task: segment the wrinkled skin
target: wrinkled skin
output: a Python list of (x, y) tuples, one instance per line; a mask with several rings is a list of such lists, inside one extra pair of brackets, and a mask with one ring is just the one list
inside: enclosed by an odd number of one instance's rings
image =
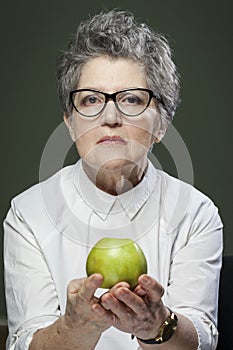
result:
[(79, 279), (71, 281), (68, 287), (67, 302), (67, 306), (65, 316), (65, 321), (67, 326), (72, 329), (77, 329), (96, 333), (96, 336), (101, 335), (101, 333), (111, 326), (113, 326), (124, 332), (130, 333), (140, 338), (148, 339), (156, 336), (161, 325), (168, 315), (169, 311), (164, 306), (161, 300), (164, 290), (162, 286), (155, 280), (147, 275), (141, 275), (138, 280), (138, 284), (132, 292), (127, 282), (119, 282), (100, 298), (96, 298), (94, 294), (96, 290), (101, 284), (103, 280), (102, 276), (98, 274), (94, 274), (87, 278)]

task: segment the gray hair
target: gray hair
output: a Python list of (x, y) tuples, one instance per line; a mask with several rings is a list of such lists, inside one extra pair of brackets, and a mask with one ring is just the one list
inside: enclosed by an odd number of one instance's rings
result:
[(103, 56), (108, 56), (112, 58), (121, 58), (133, 60), (142, 64), (145, 70), (147, 83), (149, 88), (161, 96), (163, 103), (159, 105), (161, 114), (169, 120), (172, 120), (179, 102), (180, 83), (179, 82), (179, 74), (175, 65), (172, 59), (172, 52), (167, 40), (164, 36), (150, 28), (146, 24), (137, 22), (131, 12), (113, 10), (106, 12), (102, 12), (83, 22), (78, 26), (77, 31), (69, 45), (68, 50), (63, 53), (57, 60), (57, 81), (58, 93), (62, 108), (67, 115), (71, 115), (72, 109), (69, 97), (69, 93), (76, 88), (84, 65), (92, 58)]

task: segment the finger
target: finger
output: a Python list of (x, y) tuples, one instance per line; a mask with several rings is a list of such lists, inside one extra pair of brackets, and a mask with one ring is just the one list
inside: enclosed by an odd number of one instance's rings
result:
[(164, 289), (163, 286), (154, 279), (151, 277), (145, 274), (144, 274), (139, 277), (138, 281), (142, 289), (145, 290), (148, 297), (150, 301), (156, 302), (160, 301), (164, 293)]
[(133, 290), (133, 292), (137, 295), (141, 297), (145, 297), (147, 294), (146, 290), (142, 288), (142, 287), (139, 283)]
[(114, 294), (115, 291), (119, 288), (124, 287), (130, 289), (130, 285), (126, 282), (124, 281), (120, 281), (122, 282), (119, 282), (112, 287), (109, 291), (109, 292)]
[(124, 304), (131, 310), (135, 313), (138, 314), (145, 311), (146, 309), (146, 305), (143, 299), (127, 288), (122, 287), (117, 289), (114, 294), (115, 298), (116, 298)]
[(103, 276), (99, 274), (94, 274), (86, 278), (78, 279), (73, 280), (69, 283), (67, 292), (69, 293), (67, 294), (74, 294), (87, 300), (91, 300), (92, 299), (97, 288), (99, 288), (103, 281)]
[(105, 322), (107, 322), (111, 324), (111, 326), (114, 322), (115, 318), (115, 316), (111, 311), (107, 310), (99, 304), (98, 303), (94, 303), (91, 307), (92, 311), (96, 314), (97, 317)]
[(103, 294), (102, 294), (99, 300), (99, 304), (104, 307), (105, 310), (110, 310), (110, 307), (114, 301), (112, 301), (116, 298), (113, 295), (108, 292), (107, 292)]
[(110, 290), (102, 294), (100, 298), (99, 299), (99, 303), (101, 304), (103, 296), (108, 294), (110, 293), (114, 294), (114, 293), (118, 287), (119, 288), (124, 287), (130, 289), (130, 285), (126, 282), (122, 281), (123, 282), (119, 282), (113, 286)]
[(103, 276), (100, 274), (93, 274), (88, 277), (83, 284), (80, 289), (79, 295), (85, 299), (87, 300), (91, 300), (94, 296), (96, 290), (100, 287), (103, 282)]
[(100, 301), (103, 296), (104, 295), (108, 293), (110, 293), (114, 294), (115, 290), (118, 288), (122, 287), (129, 288), (130, 290), (130, 286), (127, 282), (121, 281), (123, 282), (119, 282), (116, 284), (110, 289), (106, 292), (105, 292), (101, 295), (100, 299)]
[(104, 308), (105, 309), (110, 311), (120, 319), (127, 314), (128, 314), (131, 312), (132, 312), (126, 305), (116, 298), (113, 294), (109, 293), (106, 293), (101, 299), (101, 304)]

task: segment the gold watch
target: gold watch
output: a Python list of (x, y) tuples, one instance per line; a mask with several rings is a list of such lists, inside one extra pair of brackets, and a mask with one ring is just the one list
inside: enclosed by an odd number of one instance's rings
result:
[(168, 308), (170, 312), (170, 314), (166, 320), (164, 321), (159, 330), (159, 332), (157, 336), (155, 338), (151, 339), (144, 339), (136, 338), (139, 340), (144, 343), (149, 344), (160, 344), (165, 342), (169, 340), (173, 335), (177, 327), (178, 319), (176, 315)]

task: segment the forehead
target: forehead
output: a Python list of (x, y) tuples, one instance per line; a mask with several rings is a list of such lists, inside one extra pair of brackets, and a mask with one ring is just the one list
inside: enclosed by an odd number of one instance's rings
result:
[(106, 92), (114, 92), (122, 89), (134, 87), (138, 87), (147, 88), (146, 76), (144, 67), (138, 62), (132, 60), (119, 58), (115, 59), (108, 57), (103, 56), (103, 57), (92, 58), (83, 66), (77, 88), (92, 88), (100, 90)]

